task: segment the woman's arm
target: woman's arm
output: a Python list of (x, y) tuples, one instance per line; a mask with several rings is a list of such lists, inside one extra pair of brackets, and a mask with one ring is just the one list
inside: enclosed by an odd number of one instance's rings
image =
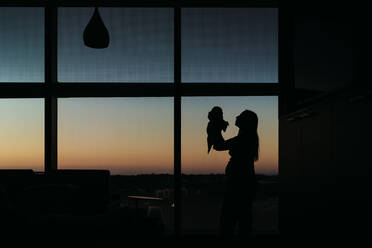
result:
[(218, 140), (213, 146), (213, 148), (217, 151), (219, 151), (230, 150), (236, 138), (236, 137), (228, 139), (229, 140), (224, 140), (222, 136), (220, 140), (219, 138)]

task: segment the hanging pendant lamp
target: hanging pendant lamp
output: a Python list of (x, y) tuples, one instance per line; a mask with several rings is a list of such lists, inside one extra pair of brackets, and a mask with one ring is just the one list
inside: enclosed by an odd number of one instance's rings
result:
[(98, 10), (98, 6), (97, 8), (96, 6), (93, 14), (91, 18), (84, 31), (83, 37), (84, 41), (84, 44), (88, 47), (94, 48), (97, 49), (107, 48), (109, 46), (110, 38), (109, 33), (103, 22)]

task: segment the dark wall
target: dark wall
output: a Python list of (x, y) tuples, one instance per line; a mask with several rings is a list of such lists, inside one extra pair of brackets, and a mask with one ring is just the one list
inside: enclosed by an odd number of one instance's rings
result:
[(281, 231), (288, 234), (299, 233), (305, 236), (309, 235), (352, 234), (363, 235), (369, 230), (364, 227), (369, 225), (371, 218), (371, 205), (369, 201), (371, 197), (372, 182), (371, 177), (371, 158), (370, 143), (372, 139), (372, 134), (371, 130), (372, 120), (369, 115), (372, 104), (372, 96), (357, 96), (349, 93), (331, 96), (309, 106), (300, 112), (280, 118), (279, 169), (281, 183), (280, 214)]
[[(281, 183), (280, 206), (280, 230), (283, 235), (293, 236), (294, 234), (310, 237), (338, 237), (354, 235), (364, 236), (369, 231), (364, 227), (371, 222), (371, 181), (370, 143), (372, 139), (372, 119), (369, 115), (372, 109), (371, 88), (366, 85), (366, 74), (368, 70), (360, 59), (366, 46), (366, 23), (362, 21), (366, 16), (362, 13), (364, 6), (350, 3), (342, 5), (330, 6), (317, 1), (300, 5), (293, 5), (295, 33), (294, 38), (294, 82), (296, 89), (304, 89), (328, 92), (297, 108), (294, 112), (281, 116), (279, 123), (279, 171)], [(357, 8), (359, 16), (352, 15)]]
[(355, 76), (355, 66), (356, 52), (353, 46), (354, 33), (357, 32), (352, 28), (357, 24), (357, 20), (353, 18), (354, 11), (352, 7), (339, 2), (337, 5), (331, 5), (318, 1), (306, 2), (298, 1), (293, 5), (294, 21), (295, 25), (294, 30), (294, 68), (295, 88), (302, 89), (324, 91), (329, 91), (342, 88), (351, 85)]

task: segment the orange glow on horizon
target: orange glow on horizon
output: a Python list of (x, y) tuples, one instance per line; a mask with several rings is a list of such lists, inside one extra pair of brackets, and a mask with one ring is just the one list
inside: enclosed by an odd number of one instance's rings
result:
[[(94, 98), (80, 99), (71, 98), (59, 100), (58, 147), (58, 169), (109, 169), (112, 174), (128, 174), (173, 173), (174, 162), (173, 151), (173, 98), (104, 98), (100, 99)], [(230, 157), (227, 151), (219, 152), (212, 150), (208, 155), (206, 137), (207, 114), (212, 105), (222, 105), (225, 118), (230, 124), (223, 136), (227, 139), (235, 136), (239, 130), (234, 124), (234, 119), (241, 110), (247, 106), (255, 110), (259, 115), (260, 159), (255, 163), (256, 173), (273, 174), (278, 174), (278, 136), (277, 97), (266, 97), (200, 97), (196, 98), (183, 98), (182, 121), (182, 173), (189, 174), (199, 174), (224, 173), (225, 167)], [(33, 169), (37, 171), (44, 171), (44, 110), (43, 101), (39, 99), (25, 100), (0, 100), (0, 111), (3, 116), (3, 120), (0, 124), (1, 132), (0, 149), (1, 153), (0, 162), (0, 169)]]

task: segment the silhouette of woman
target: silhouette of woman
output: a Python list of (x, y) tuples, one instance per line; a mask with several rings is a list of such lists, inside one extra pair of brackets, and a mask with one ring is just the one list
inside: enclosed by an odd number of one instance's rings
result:
[(256, 178), (254, 168), (254, 162), (258, 160), (259, 139), (257, 134), (258, 118), (255, 112), (249, 110), (245, 110), (240, 115), (236, 117), (235, 125), (239, 128), (239, 132), (237, 136), (227, 140), (222, 140), (218, 143), (214, 144), (213, 148), (218, 151), (228, 150), (231, 157), (226, 167), (226, 188), (221, 215), (221, 235), (226, 236), (233, 236), (237, 224), (239, 228), (239, 235), (243, 236), (250, 235), (252, 230), (252, 202), (254, 198), (256, 190)]

